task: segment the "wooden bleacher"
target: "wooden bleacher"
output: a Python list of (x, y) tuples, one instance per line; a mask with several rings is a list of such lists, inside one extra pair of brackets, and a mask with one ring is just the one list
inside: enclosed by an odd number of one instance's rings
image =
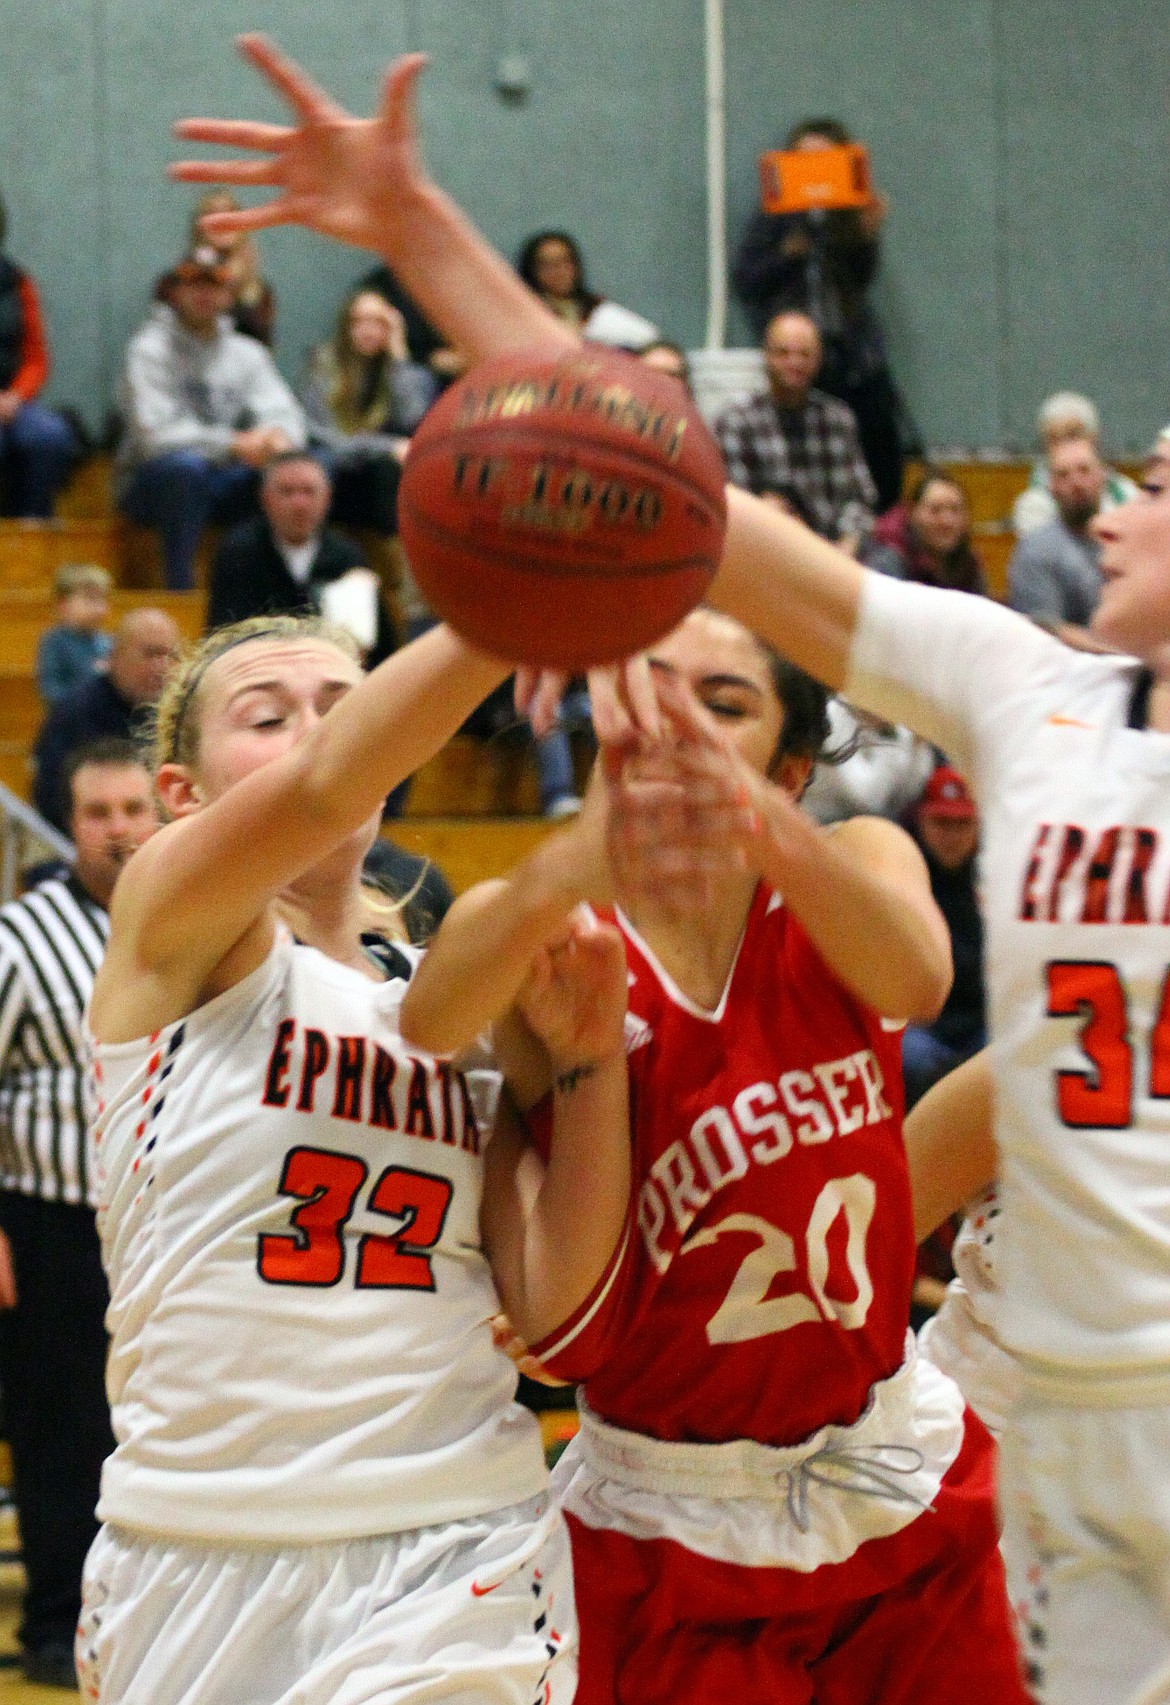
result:
[[(202, 629), (205, 607), (204, 592), (172, 593), (162, 590), (160, 558), (154, 536), (129, 526), (114, 513), (110, 458), (93, 457), (82, 466), (62, 496), (54, 522), (0, 521), (0, 780), (25, 798), (29, 791), (28, 752), (42, 713), (32, 675), (38, 633), (52, 621), (52, 575), (65, 562), (94, 562), (106, 568), (114, 578), (113, 619), (146, 603), (168, 609), (186, 638), (194, 639)], [(394, 827), (395, 838), (408, 849), (427, 855), (444, 868), (458, 891), (481, 877), (504, 872), (549, 831), (540, 818), (536, 772), (523, 742), (504, 739), (489, 746), (458, 736), (415, 777), (405, 818)], [(975, 543), (994, 595), (1004, 596), (1007, 562), (1015, 541), (1010, 529), (1011, 506), (1028, 481), (1030, 465), (1024, 461), (971, 461), (942, 464), (969, 494)], [(908, 486), (922, 469), (912, 464), (907, 471)], [(208, 555), (202, 552), (199, 577), (202, 583)]]

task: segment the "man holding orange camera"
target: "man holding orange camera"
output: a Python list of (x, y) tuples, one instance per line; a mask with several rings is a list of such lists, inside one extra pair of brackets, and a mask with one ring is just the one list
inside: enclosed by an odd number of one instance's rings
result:
[[(880, 261), (880, 234), (889, 206), (883, 194), (872, 190), (863, 206), (815, 207), (803, 212), (757, 212), (746, 231), (733, 270), (733, 283), (756, 333), (762, 337), (769, 321), (780, 311), (793, 308), (809, 315), (818, 329), (824, 350), (819, 386), (854, 410), (865, 457), (877, 488), (879, 510), (885, 510), (901, 498), (903, 459), (916, 437), (890, 372), (882, 330), (867, 295)], [(810, 153), (847, 148), (853, 141), (847, 129), (834, 118), (816, 118), (797, 125), (784, 142), (787, 151)]]

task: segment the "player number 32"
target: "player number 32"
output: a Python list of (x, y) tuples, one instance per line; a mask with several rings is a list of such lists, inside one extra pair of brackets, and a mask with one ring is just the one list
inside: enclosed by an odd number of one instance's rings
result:
[[(297, 1146), (286, 1155), (278, 1190), (302, 1204), (291, 1211), (289, 1233), (262, 1233), (258, 1239), (257, 1264), (260, 1277), (270, 1284), (331, 1288), (342, 1280), (346, 1262), (345, 1230), (369, 1171), (364, 1161), (355, 1155)], [(389, 1167), (379, 1175), (367, 1198), (366, 1211), (400, 1222), (397, 1230), (387, 1234), (365, 1233), (358, 1241), (354, 1285), (360, 1289), (435, 1290), (430, 1254), (441, 1235), (453, 1192), (450, 1179), (401, 1167)]]

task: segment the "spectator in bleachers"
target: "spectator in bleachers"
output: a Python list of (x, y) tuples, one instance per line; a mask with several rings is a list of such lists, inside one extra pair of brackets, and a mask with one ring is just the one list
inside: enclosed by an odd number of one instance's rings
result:
[(822, 347), (816, 325), (806, 313), (784, 311), (768, 322), (763, 347), (770, 389), (726, 409), (715, 422), (714, 431), (725, 459), (728, 480), (756, 494), (785, 493), (797, 499), (814, 531), (854, 551), (872, 527), (877, 494), (860, 446), (855, 418), (847, 405), (813, 387), (821, 365)]
[(261, 614), (313, 612), (326, 615), (350, 630), (371, 663), (379, 662), (395, 648), (396, 636), (382, 600), (377, 577), (367, 564), (363, 552), (350, 538), (326, 525), (331, 496), (329, 476), (316, 459), (305, 451), (288, 451), (273, 460), (262, 475), (260, 512), (229, 532), (220, 543), (210, 571), (207, 629)]
[(690, 366), (686, 353), (680, 345), (666, 339), (659, 338), (639, 351), (639, 358), (649, 366), (679, 380), (691, 395), (692, 389)]
[(908, 730), (859, 711), (840, 698), (832, 698), (828, 704), (829, 736), (801, 803), (818, 822), (826, 825), (860, 815), (876, 815), (898, 822), (918, 799), (938, 759), (932, 747)]
[(1077, 640), (1092, 618), (1101, 594), (1100, 545), (1090, 532), (1090, 524), (1101, 508), (1107, 472), (1091, 440), (1070, 437), (1054, 445), (1048, 455), (1049, 485), (1058, 509), (1057, 518), (1019, 540), (1008, 564), (1008, 603), (1014, 608), (1057, 634)]
[(579, 244), (568, 232), (551, 230), (535, 233), (524, 242), (517, 260), (517, 270), (524, 281), (557, 317), (592, 341), (637, 352), (658, 340), (658, 329), (642, 316), (589, 289)]
[[(733, 268), (733, 282), (758, 337), (778, 312), (795, 309), (807, 314), (818, 327), (824, 352), (820, 381), (822, 389), (850, 406), (857, 421), (862, 447), (877, 489), (879, 508), (889, 508), (901, 498), (904, 455), (916, 447), (916, 436), (891, 373), (882, 329), (868, 295), (879, 266), (881, 228), (889, 209), (885, 196), (875, 192), (865, 208), (778, 215), (758, 211), (748, 226)], [(816, 118), (799, 123), (786, 137), (785, 148), (810, 151), (839, 146), (853, 140), (844, 125), (832, 118)]]
[(38, 293), (32, 278), (3, 253), (7, 229), (6, 209), (0, 198), (0, 513), (18, 517), (45, 518), (52, 516), (54, 499), (70, 473), (77, 447), (71, 429), (59, 415), (36, 401), (49, 374), (49, 355)]
[(345, 299), (332, 337), (314, 352), (304, 401), (311, 442), (322, 449), (334, 482), (332, 518), (342, 524), (371, 529), (387, 537), (397, 534), (397, 494), (401, 468), (411, 436), (438, 393), (438, 381), (430, 370), (410, 358), (403, 315), (375, 290), (358, 290)]
[[(232, 286), (231, 316), (236, 330), (270, 347), (273, 341), (276, 309), (275, 290), (262, 273), (258, 245), (250, 233), (239, 233), (210, 237), (203, 231), (202, 219), (208, 213), (240, 210), (241, 205), (231, 191), (223, 188), (211, 188), (200, 197), (193, 212), (189, 234), (190, 250), (208, 246), (215, 250)], [(155, 292), (156, 300), (170, 303), (175, 274), (173, 268), (159, 279)]]
[(159, 530), (163, 542), (166, 584), (174, 590), (191, 587), (198, 541), (206, 524), (237, 521), (255, 508), (259, 472), (277, 453), (305, 445), (305, 421), (299, 405), (263, 345), (235, 331), (230, 315), (234, 286), (215, 249), (203, 246), (184, 258), (173, 271), (169, 303), (158, 302), (129, 345), (120, 394), (124, 431), (118, 454), (118, 504), (133, 521)]
[(71, 752), (98, 740), (135, 738), (149, 709), (156, 704), (168, 673), (180, 654), (180, 631), (171, 617), (160, 609), (140, 608), (127, 614), (117, 629), (106, 672), (95, 675), (50, 707), (33, 746), (33, 799), (38, 811), (63, 833), (68, 833), (68, 798), (63, 782)]
[[(1059, 516), (1058, 502), (1051, 489), (1049, 459), (1055, 447), (1070, 440), (1087, 440), (1099, 454), (1100, 426), (1099, 412), (1090, 398), (1063, 390), (1047, 398), (1037, 413), (1037, 436), (1045, 452), (1033, 464), (1028, 487), (1014, 503), (1012, 515), (1013, 530), (1021, 538), (1057, 520)], [(1103, 511), (1128, 501), (1138, 493), (1134, 481), (1105, 464), (1100, 507)]]
[(912, 1106), (932, 1085), (986, 1044), (986, 1019), (983, 968), (983, 925), (977, 897), (976, 869), (979, 829), (976, 807), (961, 776), (951, 766), (941, 765), (930, 776), (915, 815), (913, 831), (927, 864), (933, 895), (946, 921), (951, 939), (954, 979), (942, 1011), (930, 1025), (908, 1025), (903, 1034), (903, 1062), (907, 1107)]
[(36, 680), (41, 699), (50, 706), (87, 681), (106, 664), (113, 642), (111, 636), (101, 630), (109, 615), (110, 575), (98, 565), (66, 564), (57, 569), (53, 581), (57, 621), (39, 637), (36, 659)]
[(48, 881), (0, 910), (0, 1326), (0, 1357), (6, 1437), (11, 1445), (26, 1586), (19, 1637), (25, 1677), (37, 1683), (75, 1689), (73, 1647), (84, 1559), (98, 1528), (95, 1516), (102, 1462), (114, 1446), (105, 1391), (107, 1291), (95, 1222), (98, 1193), (87, 1159), (83, 1116), (83, 1015), (108, 938), (107, 910), (116, 880), (127, 859), (159, 827), (152, 778), (138, 750), (126, 741), (108, 741), (76, 750), (65, 772), (65, 828), (76, 848), (76, 867), (63, 878)]
[(468, 362), (461, 352), (446, 345), (388, 266), (380, 263), (361, 279), (356, 289), (376, 292), (401, 314), (406, 328), (408, 351), (412, 360), (429, 368), (441, 385), (447, 384), (465, 372)]
[(966, 495), (958, 481), (936, 470), (928, 470), (917, 482), (908, 501), (898, 504), (878, 519), (862, 554), (866, 565), (895, 578), (985, 595), (988, 590), (982, 566), (972, 546), (970, 513)]

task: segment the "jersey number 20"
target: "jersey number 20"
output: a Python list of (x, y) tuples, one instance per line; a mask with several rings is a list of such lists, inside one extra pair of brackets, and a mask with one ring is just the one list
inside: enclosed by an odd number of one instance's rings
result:
[[(812, 1297), (799, 1290), (775, 1297), (768, 1296), (775, 1278), (798, 1268), (794, 1239), (770, 1222), (752, 1214), (734, 1213), (689, 1238), (683, 1252), (714, 1244), (726, 1233), (751, 1234), (760, 1241), (741, 1262), (722, 1303), (708, 1322), (706, 1336), (711, 1345), (743, 1342), (812, 1322), (834, 1321), (847, 1330), (858, 1330), (864, 1323), (875, 1293), (864, 1253), (876, 1202), (876, 1187), (869, 1177), (859, 1173), (826, 1181), (814, 1204), (805, 1235), (807, 1266)], [(846, 1303), (828, 1295), (830, 1229), (841, 1212), (845, 1217), (847, 1236), (845, 1258), (857, 1295)]]
[[(369, 1170), (359, 1156), (298, 1146), (287, 1153), (279, 1187), (281, 1193), (299, 1199), (302, 1204), (290, 1213), (291, 1234), (260, 1234), (257, 1261), (260, 1277), (270, 1284), (322, 1287), (335, 1286), (344, 1275), (346, 1250), (343, 1234)], [(355, 1280), (356, 1288), (435, 1290), (430, 1252), (440, 1237), (454, 1188), (448, 1178), (391, 1166), (380, 1175), (368, 1197), (367, 1210), (403, 1222), (394, 1234), (363, 1234), (358, 1244)]]

